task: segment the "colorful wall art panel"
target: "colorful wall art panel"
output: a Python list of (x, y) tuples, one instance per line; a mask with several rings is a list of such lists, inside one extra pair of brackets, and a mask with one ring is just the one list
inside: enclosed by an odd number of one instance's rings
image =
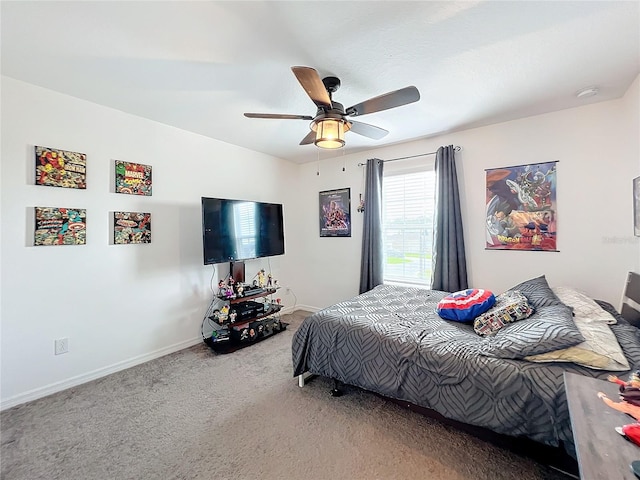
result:
[(52, 186), (59, 187), (81, 189), (86, 189), (86, 154), (55, 149), (47, 147), (35, 146), (35, 153), (36, 185)]
[(151, 243), (151, 213), (127, 212), (114, 212), (114, 244), (132, 244)]
[(35, 228), (34, 245), (38, 246), (45, 245), (84, 245), (86, 242), (86, 209), (70, 208), (44, 207), (35, 207)]
[(492, 169), (486, 169), (486, 249), (500, 250), (557, 251), (557, 240), (556, 169), (557, 161)]
[(116, 193), (130, 194), (148, 196), (152, 195), (152, 166), (115, 160), (115, 189)]

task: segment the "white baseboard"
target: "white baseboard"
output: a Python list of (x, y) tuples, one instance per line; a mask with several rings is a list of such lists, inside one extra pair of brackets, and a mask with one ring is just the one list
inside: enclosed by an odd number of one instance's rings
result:
[(149, 353), (145, 354), (105, 367), (61, 381), (57, 382), (16, 395), (0, 402), (0, 411), (68, 389), (108, 375), (149, 361), (178, 351), (198, 344), (204, 341), (199, 337), (165, 347)]
[(313, 313), (315, 313), (321, 310), (322, 309), (317, 307), (306, 305), (297, 305), (296, 304), (294, 312), (295, 311), (301, 310), (306, 311)]

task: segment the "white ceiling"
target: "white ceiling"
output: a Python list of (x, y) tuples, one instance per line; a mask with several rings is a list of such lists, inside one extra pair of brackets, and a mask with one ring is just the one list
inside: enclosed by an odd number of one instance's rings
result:
[[(250, 1), (137, 1), (127, 2), (105, 1), (1, 1), (2, 74), (149, 119), (299, 163), (317, 160), (319, 150), (313, 145), (298, 146), (309, 130), (308, 120), (245, 119), (243, 112), (315, 115), (316, 108), (291, 71), (291, 65), (311, 66), (323, 76), (336, 75), (343, 84), (333, 98), (346, 107), (384, 93), (415, 84), (422, 96), (418, 102), (356, 119), (391, 131), (383, 140), (372, 140), (349, 131), (346, 135), (346, 154), (382, 146), (621, 97), (640, 71), (640, 1), (551, 1), (335, 2), (326, 0), (301, 2)], [(579, 101), (574, 92), (588, 86), (599, 86), (600, 95)], [(321, 159), (344, 152), (323, 150)]]

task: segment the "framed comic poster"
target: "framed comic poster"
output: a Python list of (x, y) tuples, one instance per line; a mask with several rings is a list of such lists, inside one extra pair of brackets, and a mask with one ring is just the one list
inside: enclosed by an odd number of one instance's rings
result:
[(496, 250), (557, 251), (557, 238), (556, 169), (557, 161), (490, 169), (486, 169), (486, 250)]
[(79, 189), (86, 189), (86, 154), (62, 150), (39, 146), (35, 146), (35, 165), (36, 185), (50, 186)]
[(320, 237), (351, 237), (350, 200), (350, 188), (344, 188), (335, 190), (323, 191), (319, 193), (319, 209), (320, 231)]
[(151, 243), (151, 214), (139, 212), (114, 212), (114, 244), (132, 244)]
[(633, 205), (634, 217), (634, 236), (640, 236), (640, 176), (633, 179), (633, 195), (634, 201)]
[(152, 166), (145, 165), (115, 160), (115, 192), (118, 193), (148, 196), (152, 196)]
[(51, 245), (82, 245), (86, 244), (86, 209), (49, 207), (35, 207), (35, 222), (34, 245), (38, 246)]

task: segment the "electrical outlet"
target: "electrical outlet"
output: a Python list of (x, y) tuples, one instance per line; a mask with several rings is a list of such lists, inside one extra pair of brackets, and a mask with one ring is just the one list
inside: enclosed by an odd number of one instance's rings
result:
[(59, 355), (61, 354), (68, 353), (69, 347), (69, 339), (67, 338), (61, 338), (63, 339), (58, 339), (54, 341), (55, 353), (55, 355)]

